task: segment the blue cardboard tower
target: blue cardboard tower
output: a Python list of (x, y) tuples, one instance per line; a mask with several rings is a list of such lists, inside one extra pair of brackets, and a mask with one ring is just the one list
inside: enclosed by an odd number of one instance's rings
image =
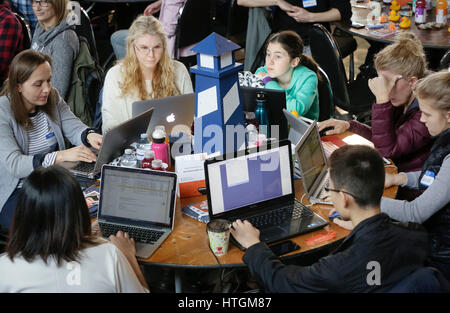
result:
[(191, 72), (195, 74), (195, 98), (196, 102), (194, 132), (194, 153), (205, 152), (209, 154), (215, 153), (224, 154), (240, 150), (245, 148), (245, 124), (240, 95), (238, 77), (238, 72), (243, 69), (243, 64), (236, 63), (233, 51), (240, 48), (240, 46), (213, 32), (190, 50), (197, 53), (197, 65), (190, 68)]

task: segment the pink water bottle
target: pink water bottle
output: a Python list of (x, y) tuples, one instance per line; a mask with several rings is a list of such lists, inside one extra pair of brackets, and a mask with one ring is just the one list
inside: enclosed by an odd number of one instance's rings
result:
[(158, 128), (153, 131), (152, 136), (153, 143), (152, 144), (152, 148), (151, 148), (154, 152), (154, 159), (158, 159), (162, 161), (164, 163), (169, 164), (170, 160), (169, 151), (169, 147), (165, 140), (166, 135), (164, 131), (159, 128)]

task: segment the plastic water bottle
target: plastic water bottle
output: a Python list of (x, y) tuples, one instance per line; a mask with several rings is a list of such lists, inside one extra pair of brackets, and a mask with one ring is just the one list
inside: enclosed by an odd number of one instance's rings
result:
[(152, 169), (152, 162), (154, 159), (154, 155), (155, 155), (153, 150), (147, 150), (146, 149), (144, 158), (142, 162), (142, 166), (140, 167), (145, 168)]
[(268, 117), (268, 113), (266, 105), (266, 93), (262, 92), (258, 92), (256, 95), (256, 105), (257, 105), (255, 110), (256, 120), (258, 121), (259, 127), (259, 133), (265, 134), (268, 139), (270, 136), (270, 129), (269, 131), (270, 126)]
[(447, 23), (447, 6), (448, 8), (447, 1), (445, 0), (438, 0), (436, 6), (436, 23), (440, 23), (445, 24)]
[(148, 135), (146, 133), (142, 133), (140, 137), (140, 139), (137, 143), (136, 150), (136, 158), (138, 163), (138, 167), (141, 167), (141, 164), (144, 158), (144, 154), (147, 147), (149, 143), (148, 139)]
[(426, 21), (426, 1), (424, 0), (416, 0), (415, 20), (415, 23), (418, 24), (424, 24)]
[(152, 138), (153, 142), (152, 145), (152, 149), (154, 152), (154, 159), (158, 159), (167, 164), (170, 164), (169, 147), (169, 146), (165, 141), (166, 136), (165, 132), (161, 129), (156, 127), (152, 134)]
[(137, 167), (137, 160), (133, 153), (132, 149), (125, 149), (125, 152), (121, 159), (120, 164), (121, 166), (126, 167)]
[(256, 146), (258, 137), (258, 132), (256, 126), (253, 124), (248, 124), (246, 128), (247, 136), (248, 147), (252, 147)]

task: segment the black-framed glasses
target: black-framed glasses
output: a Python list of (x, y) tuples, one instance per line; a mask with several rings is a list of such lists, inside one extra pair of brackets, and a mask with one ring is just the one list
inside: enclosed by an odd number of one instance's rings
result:
[(31, 4), (33, 5), (37, 5), (38, 4), (42, 7), (48, 7), (48, 6), (51, 1), (52, 0), (31, 0)]
[(347, 194), (351, 196), (356, 199), (357, 197), (358, 199), (358, 197), (349, 192), (342, 190), (338, 189), (334, 189), (326, 187), (324, 187), (325, 191), (330, 192), (330, 191), (337, 192), (342, 192)]

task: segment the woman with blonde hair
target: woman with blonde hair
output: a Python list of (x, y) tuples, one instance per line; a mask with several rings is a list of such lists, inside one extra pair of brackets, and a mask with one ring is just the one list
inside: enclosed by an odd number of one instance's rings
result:
[(67, 18), (69, 12), (67, 8), (68, 0), (32, 0), (31, 2), (34, 14), (36, 15), (38, 21), (38, 25), (33, 35), (31, 46), (32, 49), (50, 55), (53, 65), (52, 85), (59, 93), (63, 99), (67, 99), (72, 75), (73, 64), (79, 53), (79, 40), (72, 23), (68, 23)]
[(105, 78), (103, 93), (102, 117), (103, 123), (103, 132), (127, 120), (132, 117), (132, 103), (136, 101), (172, 96), (193, 92), (192, 84), (188, 71), (182, 63), (170, 58), (167, 47), (167, 38), (160, 23), (155, 17), (141, 15), (131, 25), (127, 39), (127, 52), (125, 58), (109, 70)]
[(427, 69), (425, 55), (421, 42), (414, 34), (406, 32), (398, 35), (395, 42), (382, 50), (375, 56), (375, 66), (379, 76), (369, 80), (369, 87), (377, 99), (372, 108), (372, 116), (371, 127), (356, 121), (343, 121), (332, 119), (319, 123), (319, 130), (331, 127), (331, 130), (326, 131), (326, 135), (338, 134), (348, 130), (358, 134), (372, 141), (376, 149), (385, 157), (392, 158), (400, 171), (412, 171), (419, 170), (428, 156), (432, 143), (431, 137), (424, 123), (420, 121), (421, 114), (418, 102), (413, 91), (417, 84), (418, 80), (425, 76)]

